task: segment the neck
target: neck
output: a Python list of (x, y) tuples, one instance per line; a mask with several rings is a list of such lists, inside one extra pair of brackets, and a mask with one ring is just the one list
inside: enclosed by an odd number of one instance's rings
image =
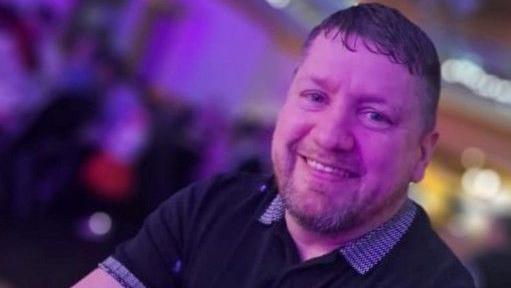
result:
[(375, 216), (368, 220), (361, 222), (352, 229), (344, 230), (334, 234), (324, 234), (309, 230), (305, 228), (286, 210), (285, 215), (285, 219), (288, 230), (297, 247), (300, 256), (303, 262), (304, 261), (324, 255), (342, 247), (351, 241), (358, 238), (382, 225), (384, 223), (392, 218), (399, 210), (403, 205), (406, 199), (404, 199), (399, 204), (379, 212)]

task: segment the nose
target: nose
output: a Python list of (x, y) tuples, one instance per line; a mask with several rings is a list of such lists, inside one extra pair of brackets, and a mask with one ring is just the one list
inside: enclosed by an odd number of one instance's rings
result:
[(355, 140), (352, 131), (352, 124), (345, 115), (340, 115), (333, 117), (326, 117), (318, 121), (313, 129), (314, 129), (314, 138), (315, 144), (326, 150), (333, 151), (350, 151), (354, 148)]

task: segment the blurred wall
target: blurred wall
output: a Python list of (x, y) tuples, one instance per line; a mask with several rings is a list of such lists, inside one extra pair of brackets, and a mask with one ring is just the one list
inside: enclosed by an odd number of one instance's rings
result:
[(248, 113), (255, 117), (273, 118), (286, 91), (296, 60), (291, 56), (278, 48), (259, 24), (252, 21), (225, 2), (198, 0), (183, 2), (183, 12), (178, 19), (169, 19), (163, 16), (154, 19), (144, 56), (142, 70), (146, 78), (156, 85), (178, 94), (199, 105), (219, 104), (231, 117)]

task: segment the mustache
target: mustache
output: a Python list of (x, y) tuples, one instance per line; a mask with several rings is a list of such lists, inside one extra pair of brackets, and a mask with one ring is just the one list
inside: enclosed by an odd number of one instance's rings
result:
[(327, 151), (323, 149), (314, 147), (297, 147), (297, 153), (299, 156), (314, 160), (325, 164), (352, 172), (360, 175), (365, 173), (366, 170), (364, 166), (360, 156), (355, 152), (337, 151)]

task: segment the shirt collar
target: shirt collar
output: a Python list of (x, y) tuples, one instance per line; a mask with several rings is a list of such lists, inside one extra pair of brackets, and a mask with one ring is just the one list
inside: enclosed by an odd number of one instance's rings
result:
[[(416, 215), (417, 207), (411, 200), (407, 200), (399, 212), (388, 221), (377, 228), (350, 242), (346, 245), (340, 248), (339, 251), (350, 265), (359, 273), (363, 275), (369, 271), (385, 257), (399, 241), (406, 232), (412, 223)], [(285, 210), (284, 202), (279, 194), (277, 194), (265, 211), (259, 218), (259, 222), (268, 225), (283, 219)]]

